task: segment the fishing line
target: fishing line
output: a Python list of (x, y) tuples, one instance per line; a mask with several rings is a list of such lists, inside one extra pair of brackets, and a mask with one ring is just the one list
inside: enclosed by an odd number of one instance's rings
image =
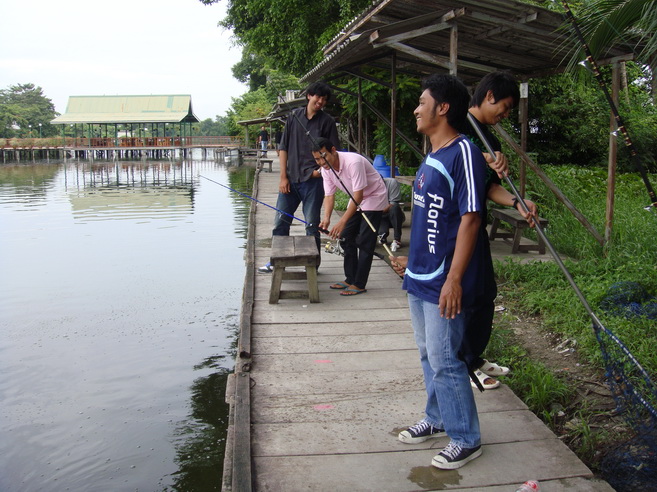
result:
[[(303, 223), (309, 226), (313, 226), (313, 225), (304, 220), (268, 204), (257, 199), (245, 193), (239, 191), (217, 181), (202, 175), (198, 173), (198, 176), (223, 187), (255, 202), (270, 208), (282, 214), (286, 215)], [(327, 235), (330, 232), (328, 230), (318, 227), (319, 231)]]
[(562, 0), (562, 4), (565, 12), (565, 16), (572, 26), (575, 33), (586, 55), (586, 60), (606, 98), (616, 122), (618, 129), (624, 136), (625, 144), (629, 151), (631, 159), (640, 174), (649, 194), (651, 202), (650, 207), (657, 208), (657, 196), (650, 183), (647, 173), (638, 153), (635, 148), (614, 101), (609, 92), (600, 72), (597, 64), (573, 14), (566, 0)]

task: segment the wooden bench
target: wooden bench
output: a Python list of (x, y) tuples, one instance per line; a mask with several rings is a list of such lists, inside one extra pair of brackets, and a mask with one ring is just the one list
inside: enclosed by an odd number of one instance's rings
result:
[[(493, 217), (489, 237), (491, 241), (497, 238), (512, 239), (512, 254), (534, 250), (538, 250), (539, 254), (545, 254), (545, 243), (539, 235), (537, 245), (531, 244), (520, 245), (523, 229), (530, 227), (527, 222), (516, 209), (500, 209), (494, 208), (489, 211)], [(500, 221), (504, 221), (511, 225), (512, 232), (499, 232)], [(548, 224), (548, 220), (540, 217), (538, 219), (541, 228), (544, 229)]]
[[(277, 304), (279, 299), (300, 298), (308, 298), (311, 303), (320, 303), (317, 279), (317, 266), (320, 259), (316, 241), (314, 236), (272, 236), (272, 250), (270, 261), (273, 271), (269, 300), (269, 304)], [(307, 280), (307, 289), (291, 289), (281, 290), (283, 280)], [(286, 271), (286, 267), (299, 266), (305, 267), (305, 271)]]
[(257, 171), (261, 171), (265, 170), (263, 169), (265, 164), (268, 164), (268, 172), (272, 173), (272, 169), (273, 159), (263, 158), (258, 158), (257, 165)]

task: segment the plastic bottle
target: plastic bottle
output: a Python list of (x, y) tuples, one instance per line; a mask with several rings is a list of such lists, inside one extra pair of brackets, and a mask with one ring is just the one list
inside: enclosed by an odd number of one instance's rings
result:
[(528, 480), (517, 489), (516, 492), (539, 492), (540, 490), (540, 486), (538, 481), (536, 480)]

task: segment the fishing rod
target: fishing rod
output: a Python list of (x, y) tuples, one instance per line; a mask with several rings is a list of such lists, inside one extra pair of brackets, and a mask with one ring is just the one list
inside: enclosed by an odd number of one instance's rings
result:
[(628, 148), (632, 161), (639, 172), (650, 196), (651, 204), (645, 207), (646, 210), (651, 210), (656, 213), (657, 205), (657, 196), (649, 181), (647, 173), (639, 155), (635, 148), (628, 132), (620, 115), (616, 104), (611, 96), (600, 72), (599, 68), (572, 12), (566, 0), (562, 0), (562, 5), (564, 9), (566, 18), (572, 26), (580, 43), (586, 54), (586, 60), (605, 96), (610, 107), (618, 128), (624, 138), (626, 147)]
[[(535, 227), (537, 233), (547, 246), (555, 261), (566, 277), (571, 286), (584, 306), (585, 309), (593, 321), (594, 325), (598, 328), (602, 327), (602, 324), (593, 311), (586, 299), (562, 261), (552, 244), (547, 238), (538, 221), (532, 217)], [(478, 123), (472, 114), (469, 111), (467, 115), (468, 120), (485, 146), (488, 152), (494, 157), (495, 151), (487, 138), (483, 133)], [(530, 210), (513, 182), (506, 172), (504, 178), (506, 182), (510, 187), (514, 195), (521, 205), (525, 212), (529, 214)]]
[[(198, 176), (223, 187), (255, 202), (270, 208), (282, 214), (286, 215), (303, 223), (310, 226), (314, 226), (313, 225), (304, 220), (268, 204), (257, 199), (245, 193), (241, 192), (226, 185), (217, 181), (202, 175), (198, 173)], [(328, 235), (329, 231), (318, 227), (318, 231)]]
[[(343, 189), (356, 206), (358, 212), (360, 212), (362, 217), (376, 236), (378, 233), (364, 211), (362, 209), (349, 190), (343, 182), (333, 167), (331, 166), (326, 157), (326, 153), (319, 151), (320, 155), (323, 159), (325, 163), (342, 186)], [(314, 147), (318, 147), (318, 143), (309, 130), (305, 127), (294, 109), (293, 108), (290, 112), (307, 137), (309, 138)], [(394, 256), (387, 244), (381, 243), (389, 256)], [(273, 87), (277, 92), (281, 99), (281, 94), (275, 86)]]
[[(540, 225), (538, 220), (532, 217), (535, 227), (537, 233), (547, 246), (555, 261), (561, 270), (582, 304), (592, 321), (594, 332), (600, 341), (601, 339), (599, 335), (602, 331), (612, 338), (621, 350), (632, 362), (648, 385), (652, 388), (654, 387), (651, 377), (625, 345), (609, 330), (605, 327), (593, 311), (585, 297), (577, 285), (553, 246), (546, 236)], [(468, 112), (467, 116), (470, 123), (490, 154), (495, 156), (495, 151), (485, 135), (483, 133), (473, 115)], [(522, 206), (526, 213), (531, 213), (527, 205), (507, 173), (503, 177)], [(632, 387), (631, 391), (640, 401), (645, 408), (655, 417), (657, 417), (657, 409), (643, 397), (637, 393), (636, 389)]]

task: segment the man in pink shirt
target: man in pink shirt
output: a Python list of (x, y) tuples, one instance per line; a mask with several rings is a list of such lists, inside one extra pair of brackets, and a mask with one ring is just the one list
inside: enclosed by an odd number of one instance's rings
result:
[[(329, 231), (329, 236), (335, 239), (339, 238), (343, 240), (345, 281), (330, 285), (331, 289), (342, 290), (341, 295), (347, 296), (360, 294), (366, 292), (366, 286), (377, 241), (377, 233), (383, 210), (388, 204), (387, 189), (381, 176), (367, 159), (356, 153), (338, 151), (328, 139), (320, 138), (313, 144), (313, 155), (321, 170), (325, 195), (323, 205), (325, 218), (319, 223), (320, 228), (329, 229), (331, 215), (334, 208), (336, 190), (339, 189), (351, 196), (347, 209), (339, 220)], [(370, 224), (362, 217), (364, 213), (369, 220)]]

